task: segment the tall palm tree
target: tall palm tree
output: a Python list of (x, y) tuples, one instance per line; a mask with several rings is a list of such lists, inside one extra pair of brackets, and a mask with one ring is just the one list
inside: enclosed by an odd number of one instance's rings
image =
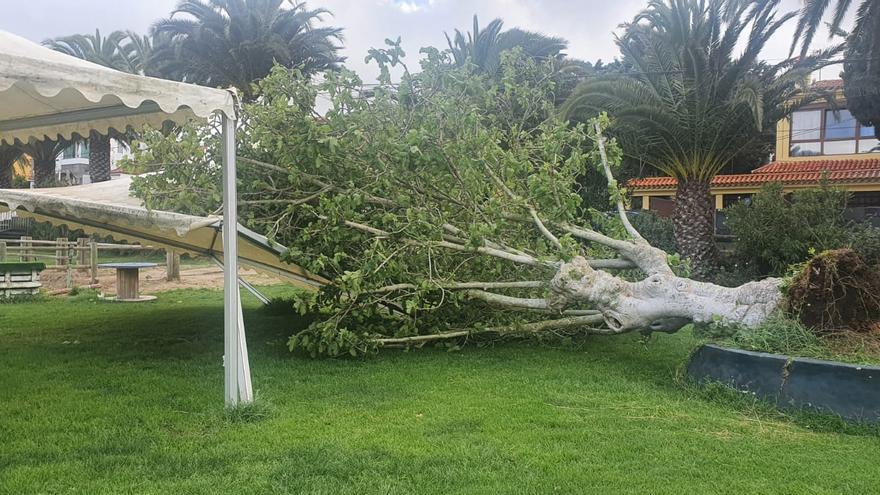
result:
[[(170, 18), (157, 22), (152, 29), (154, 36), (168, 36), (171, 42), (155, 49), (154, 53), (160, 72), (174, 74), (189, 82), (218, 87), (236, 87), (247, 101), (255, 96), (252, 84), (266, 76), (275, 63), (292, 68), (298, 68), (306, 75), (337, 68), (345, 60), (338, 53), (342, 39), (342, 29), (316, 26), (329, 11), (322, 9), (309, 10), (304, 3), (294, 3), (289, 0), (181, 0)], [(180, 13), (189, 17), (178, 17)]]
[(829, 7), (834, 3), (834, 12), (828, 26), (830, 36), (843, 34), (846, 39), (844, 70), (842, 75), (844, 82), (844, 91), (851, 114), (864, 125), (874, 126), (875, 136), (880, 139), (880, 73), (880, 0), (862, 0), (856, 11), (855, 23), (847, 35), (841, 27), (854, 2), (849, 0), (805, 0), (792, 46), (792, 53), (800, 43), (802, 55), (806, 54)]
[(565, 56), (564, 51), (567, 47), (567, 41), (561, 38), (549, 36), (516, 28), (502, 31), (503, 23), (502, 19), (495, 19), (483, 28), (480, 27), (477, 15), (474, 15), (472, 32), (463, 32), (456, 29), (453, 38), (444, 32), (448, 45), (456, 65), (472, 64), (482, 71), (493, 74), (500, 68), (501, 56), (503, 52), (516, 47), (520, 47), (527, 56), (539, 59), (549, 59), (562, 60)]
[(22, 153), (18, 147), (4, 144), (0, 144), (0, 188), (8, 188), (12, 187), (13, 171), (13, 164), (18, 160)]
[(809, 96), (801, 96), (810, 73), (827, 57), (826, 53), (771, 65), (758, 63), (758, 57), (770, 37), (795, 14), (777, 15), (778, 0), (652, 0), (616, 40), (626, 62), (633, 65), (634, 72), (590, 80), (578, 87), (562, 110), (570, 117), (585, 118), (605, 110), (613, 118), (613, 129), (627, 155), (678, 180), (673, 220), (676, 242), (683, 255), (691, 259), (696, 277), (709, 277), (717, 265), (717, 250), (714, 239), (714, 207), (709, 188), (711, 179), (736, 156), (762, 139), (762, 134)]
[[(132, 32), (115, 31), (105, 38), (97, 28), (94, 35), (72, 35), (44, 41), (44, 45), (62, 53), (124, 72), (143, 74), (149, 52), (140, 46), (141, 38)], [(122, 138), (122, 134), (116, 133), (103, 134), (92, 130), (89, 136), (89, 173), (91, 182), (101, 182), (111, 180), (111, 138)]]

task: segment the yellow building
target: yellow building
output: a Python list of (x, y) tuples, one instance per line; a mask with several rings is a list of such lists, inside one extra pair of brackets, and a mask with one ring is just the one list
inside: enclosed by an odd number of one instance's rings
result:
[(12, 169), (13, 171), (13, 177), (19, 177), (29, 181), (31, 180), (33, 171), (33, 162), (31, 158), (26, 155), (22, 155), (13, 165)]
[[(850, 207), (880, 207), (880, 144), (875, 137), (873, 127), (861, 126), (845, 108), (841, 80), (815, 82), (812, 87), (837, 91), (840, 104), (837, 112), (832, 111), (825, 102), (807, 106), (793, 113), (791, 118), (778, 122), (775, 161), (754, 170), (748, 174), (717, 175), (711, 182), (711, 190), (718, 210), (755, 193), (767, 182), (780, 182), (786, 192), (804, 188), (816, 187), (824, 174), (833, 185), (843, 187), (852, 193)], [(632, 193), (634, 207), (653, 210), (665, 215), (671, 213), (677, 181), (670, 177), (648, 177), (629, 181), (627, 186)]]

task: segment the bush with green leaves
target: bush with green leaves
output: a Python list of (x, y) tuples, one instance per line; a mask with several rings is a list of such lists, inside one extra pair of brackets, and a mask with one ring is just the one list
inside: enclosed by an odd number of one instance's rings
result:
[(667, 217), (660, 216), (656, 212), (648, 210), (630, 213), (630, 218), (633, 225), (643, 236), (650, 244), (671, 254), (678, 252), (673, 229), (673, 223), (671, 219)]
[(833, 187), (823, 180), (818, 188), (798, 190), (784, 195), (781, 183), (768, 183), (752, 199), (750, 203), (741, 202), (726, 209), (727, 225), (736, 237), (735, 250), (739, 262), (745, 265), (754, 265), (760, 274), (784, 275), (791, 265), (803, 262), (817, 253), (827, 250), (849, 247), (857, 251), (870, 263), (877, 263), (880, 252), (880, 231), (873, 227), (848, 221), (845, 216), (848, 194), (844, 189)]

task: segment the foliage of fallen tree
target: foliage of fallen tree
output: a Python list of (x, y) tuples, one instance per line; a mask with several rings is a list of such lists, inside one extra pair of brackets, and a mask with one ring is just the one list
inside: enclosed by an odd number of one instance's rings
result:
[[(780, 303), (779, 279), (769, 279), (730, 289), (676, 275), (675, 258), (649, 244), (630, 223), (624, 212), (625, 195), (612, 176), (622, 154), (615, 142), (603, 138), (606, 117), (575, 126), (555, 118), (552, 68), (513, 52), (503, 57), (501, 77), (490, 80), (467, 67), (454, 67), (445, 53), (426, 48), (419, 73), (409, 73), (397, 44), (370, 53), (384, 71), (379, 85), (368, 90), (352, 72), (339, 72), (316, 84), (280, 68), (261, 84), (261, 98), (246, 107), (239, 152), (241, 209), (246, 222), (288, 248), (287, 258), (335, 282), (315, 293), (304, 293), (295, 302), (298, 311), (316, 317), (311, 325), (291, 338), (290, 347), (321, 355), (365, 354), (382, 347), (407, 347), (442, 341), (455, 345), (476, 335), (619, 334), (635, 331), (675, 331), (690, 322), (722, 321), (753, 326), (765, 320)], [(210, 130), (187, 128), (175, 136), (147, 133), (148, 148), (136, 158), (142, 169), (160, 166), (164, 173), (142, 177), (133, 188), (150, 206), (205, 213), (218, 208), (219, 190), (216, 137)], [(613, 216), (586, 208), (577, 190), (577, 178), (594, 165), (607, 178)], [(330, 110), (319, 116), (314, 110), (317, 97), (329, 98)], [(403, 67), (400, 84), (391, 83), (390, 68)]]

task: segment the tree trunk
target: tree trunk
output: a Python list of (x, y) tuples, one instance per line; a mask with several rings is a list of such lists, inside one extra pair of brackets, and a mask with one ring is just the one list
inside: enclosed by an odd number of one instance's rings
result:
[(586, 303), (597, 309), (602, 315), (607, 326), (617, 334), (637, 330), (673, 332), (690, 323), (710, 323), (739, 324), (752, 327), (762, 323), (780, 306), (782, 299), (781, 280), (772, 278), (751, 282), (735, 288), (730, 288), (679, 277), (668, 273), (658, 272), (639, 282), (630, 282), (600, 270), (593, 269), (587, 260), (580, 256), (562, 265), (551, 284), (554, 295), (554, 307), (559, 309), (579, 303)]
[(48, 156), (33, 156), (33, 172), (34, 182), (36, 187), (51, 187), (55, 182), (56, 156), (50, 153)]
[(91, 183), (103, 182), (111, 179), (111, 148), (110, 137), (102, 135), (96, 131), (92, 131), (89, 138), (89, 172)]
[(7, 163), (3, 161), (0, 165), (0, 189), (7, 189), (12, 187), (12, 178), (13, 174), (12, 169), (12, 162)]
[(0, 188), (12, 188), (13, 170), (13, 166), (16, 160), (20, 157), (21, 153), (19, 150), (10, 146), (0, 145)]
[(715, 209), (713, 199), (710, 193), (709, 181), (689, 180), (679, 180), (677, 188), (673, 218), (673, 225), (675, 237), (681, 255), (691, 260), (694, 278), (700, 280), (706, 280), (716, 271), (718, 262), (718, 254), (715, 238), (714, 226), (715, 220)]

